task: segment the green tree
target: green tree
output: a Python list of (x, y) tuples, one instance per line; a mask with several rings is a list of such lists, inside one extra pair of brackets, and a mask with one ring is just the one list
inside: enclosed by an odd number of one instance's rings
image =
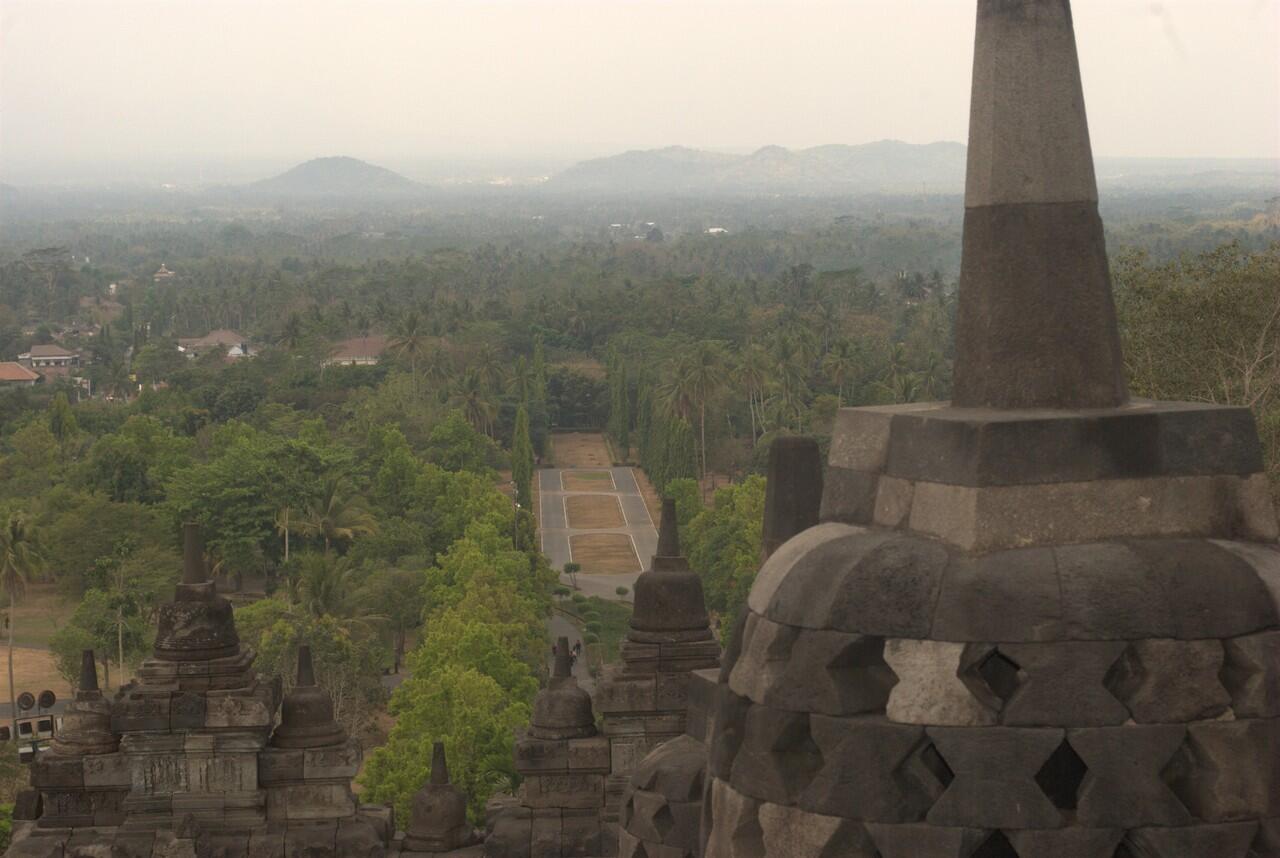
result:
[(54, 437), (61, 443), (65, 444), (78, 433), (79, 429), (77, 422), (66, 394), (64, 391), (58, 391), (51, 402), (49, 416), (49, 428)]
[(314, 503), (309, 506), (305, 517), (299, 521), (299, 531), (305, 535), (322, 540), (326, 554), (335, 546), (345, 546), (359, 537), (377, 530), (376, 518), (365, 508), (362, 500), (351, 491), (347, 480), (337, 476), (329, 476), (324, 482)]
[(532, 510), (533, 504), (532, 482), (534, 466), (534, 460), (532, 444), (530, 438), (528, 413), (522, 405), (516, 412), (511, 454), (512, 462), (512, 474), (516, 490), (516, 501), (523, 508)]

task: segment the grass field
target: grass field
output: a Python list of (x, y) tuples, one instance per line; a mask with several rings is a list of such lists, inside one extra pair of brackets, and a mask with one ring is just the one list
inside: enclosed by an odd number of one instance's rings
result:
[(570, 548), (574, 562), (580, 563), (583, 573), (612, 574), (638, 572), (643, 571), (631, 538), (624, 534), (581, 534), (570, 537)]
[(602, 436), (598, 433), (567, 433), (550, 436), (553, 450), (553, 460), (556, 466), (562, 468), (575, 468), (608, 467), (612, 465), (611, 457)]
[(611, 491), (616, 488), (611, 473), (607, 471), (568, 471), (561, 474), (562, 486), (565, 491)]
[[(57, 671), (52, 654), (44, 649), (14, 648), (14, 683), (17, 693), (28, 691), (35, 695), (47, 689), (52, 691), (61, 699), (66, 699), (70, 692), (70, 687)], [(7, 666), (7, 651), (0, 647), (0, 701), (8, 703), (10, 697)], [(113, 674), (112, 678), (113, 686), (117, 679)]]
[(625, 521), (620, 504), (616, 496), (610, 495), (575, 495), (564, 498), (569, 527), (580, 529), (593, 529), (616, 528), (625, 526)]

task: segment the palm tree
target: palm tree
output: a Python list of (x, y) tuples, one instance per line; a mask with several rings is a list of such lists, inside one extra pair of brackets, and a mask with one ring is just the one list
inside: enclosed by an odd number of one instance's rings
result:
[(412, 374), (416, 385), (418, 360), (425, 353), (428, 341), (428, 335), (422, 316), (415, 310), (411, 310), (403, 318), (388, 341), (389, 347), (398, 355), (409, 360)]
[(492, 344), (486, 343), (477, 352), (473, 365), (480, 381), (490, 391), (499, 389), (503, 376), (502, 360), (497, 351)]
[(354, 568), (344, 559), (338, 559), (326, 554), (305, 553), (301, 556), (299, 581), (300, 605), (306, 612), (316, 617), (327, 616), (343, 617), (349, 609), (351, 604), (350, 594), (354, 587)]
[(462, 411), (463, 415), (476, 430), (491, 436), (491, 424), (497, 413), (497, 408), (489, 398), (488, 391), (475, 367), (468, 369), (458, 381), (450, 398), (450, 404)]
[(283, 561), (286, 565), (289, 561), (290, 547), (290, 534), (293, 526), (290, 521), (290, 507), (286, 505), (277, 514), (274, 524), (277, 535), (282, 537), (284, 544), (284, 554)]
[(774, 363), (766, 350), (757, 344), (752, 344), (745, 349), (741, 356), (738, 371), (738, 375), (747, 390), (752, 424), (752, 447), (760, 436), (764, 432), (764, 392), (771, 378)]
[(376, 532), (377, 526), (375, 518), (365, 507), (358, 497), (348, 492), (345, 479), (337, 476), (326, 480), (319, 500), (308, 510), (308, 514), (298, 526), (298, 530), (308, 536), (323, 538), (326, 555), (335, 543), (350, 542), (359, 536)]
[(691, 398), (698, 408), (701, 456), (701, 475), (705, 485), (707, 475), (706, 422), (706, 412), (708, 401), (719, 392), (725, 381), (724, 351), (720, 343), (713, 341), (701, 341), (682, 357), (678, 369)]
[(41, 573), (44, 566), (44, 560), (32, 531), (22, 513), (15, 512), (10, 515), (0, 534), (0, 592), (8, 596), (9, 606), (7, 627), (8, 669), (12, 724), (12, 736), (16, 742), (18, 736), (17, 721), (16, 691), (14, 681), (13, 657), (16, 601), (23, 593), (27, 585)]
[(847, 381), (856, 371), (858, 367), (858, 355), (852, 344), (847, 340), (840, 340), (834, 344), (832, 348), (824, 357), (822, 363), (822, 370), (837, 387), (838, 399), (838, 405), (842, 407), (843, 403), (843, 390)]

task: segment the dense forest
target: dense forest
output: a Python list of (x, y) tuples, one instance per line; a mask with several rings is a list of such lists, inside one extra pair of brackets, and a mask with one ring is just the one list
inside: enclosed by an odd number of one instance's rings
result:
[[(709, 607), (724, 622), (739, 611), (758, 566), (766, 446), (778, 434), (827, 435), (839, 407), (948, 398), (959, 222), (946, 206), (899, 200), (831, 218), (812, 200), (772, 224), (707, 235), (712, 214), (659, 224), (627, 211), (626, 229), (581, 224), (624, 214), (592, 210), (569, 216), (481, 213), (436, 235), (437, 214), (256, 213), (237, 220), (198, 212), (172, 219), (24, 221), (0, 249), (0, 361), (50, 341), (82, 351), (88, 388), (65, 380), (0, 390), (0, 589), (10, 609), (11, 642), (28, 634), (12, 611), (30, 587), (52, 588), (76, 607), (47, 642), (69, 677), (81, 648), (95, 648), (107, 683), (119, 682), (149, 649), (155, 614), (178, 576), (178, 523), (201, 522), (219, 582), (245, 596), (236, 621), (264, 671), (284, 673), (301, 641), (309, 641), (342, 722), (381, 740), (361, 778), (368, 795), (404, 806), (425, 775), (431, 741), (444, 738), (455, 775), (479, 812), (488, 796), (515, 783), (510, 745), (545, 674), (545, 626), (558, 576), (537, 549), (532, 479), (556, 429), (605, 430), (618, 456), (640, 465), (660, 492), (676, 497), (690, 563), (703, 577)], [(1280, 247), (1271, 224), (1151, 214), (1122, 216), (1110, 239), (1132, 390), (1136, 395), (1250, 405), (1260, 420), (1272, 476), (1280, 487)], [(177, 340), (232, 328), (257, 354), (232, 361), (216, 349), (191, 360)], [(328, 361), (338, 340), (376, 338), (387, 345), (377, 366), (341, 366)], [(380, 677), (404, 663), (407, 677), (389, 698)], [(162, 262), (176, 277), (154, 278)], [(386, 711), (395, 725), (377, 734)]]

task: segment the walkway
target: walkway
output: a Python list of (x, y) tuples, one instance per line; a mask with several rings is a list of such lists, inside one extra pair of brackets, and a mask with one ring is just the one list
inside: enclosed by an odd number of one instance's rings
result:
[[(583, 571), (576, 575), (579, 591), (589, 596), (617, 599), (616, 588), (621, 585), (631, 590), (642, 569), (647, 568), (657, 547), (657, 530), (645, 504), (632, 469), (627, 467), (548, 469), (539, 472), (539, 479), (542, 552), (547, 555), (553, 568), (561, 571), (565, 564), (576, 560), (583, 565)], [(628, 536), (640, 567), (633, 571), (613, 573), (592, 571), (589, 558), (573, 556), (572, 538), (589, 534), (614, 534)], [(624, 519), (620, 527), (570, 527), (567, 500), (576, 496), (599, 497), (602, 503), (618, 502)], [(601, 480), (599, 487), (586, 490), (565, 488), (565, 475), (608, 472), (613, 483)], [(562, 582), (569, 584), (568, 577), (561, 574)]]

